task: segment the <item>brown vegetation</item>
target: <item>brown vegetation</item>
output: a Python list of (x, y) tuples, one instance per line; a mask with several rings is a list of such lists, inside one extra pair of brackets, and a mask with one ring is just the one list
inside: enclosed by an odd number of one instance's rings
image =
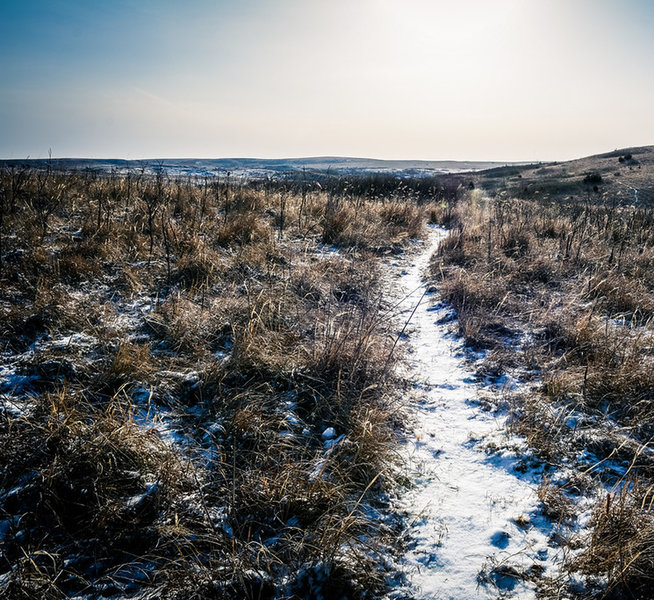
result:
[[(279, 185), (218, 180), (171, 180), (163, 174), (102, 175), (8, 168), (0, 173), (0, 344), (3, 362), (0, 419), (0, 549), (0, 592), (4, 598), (61, 598), (76, 594), (129, 597), (145, 590), (165, 598), (302, 597), (369, 597), (384, 589), (384, 565), (370, 563), (370, 549), (391, 541), (388, 527), (369, 516), (392, 481), (393, 445), (398, 420), (389, 361), (393, 342), (379, 310), (384, 307), (377, 278), (377, 255), (400, 250), (410, 237), (418, 236), (431, 206), (413, 197), (371, 198), (339, 191), (289, 190)], [(321, 242), (339, 246), (338, 254), (321, 246)]]
[[(654, 430), (654, 195), (654, 162), (651, 149), (634, 149), (628, 163), (617, 154), (543, 167), (513, 167), (508, 171), (479, 174), (464, 199), (453, 208), (453, 229), (432, 261), (432, 275), (441, 279), (442, 294), (456, 308), (460, 330), (471, 345), (489, 350), (479, 372), (491, 376), (510, 369), (524, 380), (541, 383), (517, 399), (513, 425), (550, 465), (574, 466), (582, 479), (594, 474), (611, 493), (600, 496), (592, 531), (570, 568), (608, 578), (608, 590), (617, 597), (645, 598), (652, 574), (648, 547), (654, 534), (650, 501), (654, 458), (650, 446)], [(573, 476), (566, 485), (541, 487), (540, 494), (548, 512), (560, 519), (569, 519), (574, 505), (568, 499), (581, 492)], [(598, 190), (584, 189), (589, 183), (574, 173), (579, 167), (593, 173)], [(620, 169), (621, 188), (617, 176), (607, 184), (607, 170)], [(636, 477), (641, 483), (636, 487), (623, 483)], [(639, 201), (634, 203), (634, 186), (639, 186)]]

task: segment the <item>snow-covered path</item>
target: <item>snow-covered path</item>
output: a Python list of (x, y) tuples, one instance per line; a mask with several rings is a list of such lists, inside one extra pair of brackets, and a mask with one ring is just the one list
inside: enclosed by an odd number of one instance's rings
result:
[[(485, 450), (484, 442), (499, 438), (506, 441), (504, 418), (481, 408), (478, 401), (480, 386), (466, 362), (461, 340), (449, 332), (446, 321), (452, 310), (435, 304), (434, 296), (425, 293), (424, 273), (431, 255), (446, 234), (444, 230), (433, 228), (423, 251), (396, 265), (392, 292), (398, 302), (403, 298), (397, 325), (402, 328), (419, 302), (406, 330), (410, 364), (410, 377), (415, 381), (417, 397), (413, 404), (414, 432), (403, 448), (409, 467), (408, 479), (415, 484), (401, 497), (401, 508), (409, 515), (409, 549), (402, 566), (408, 582), (392, 596), (399, 597), (463, 600), (505, 597), (534, 598), (533, 584), (516, 575), (520, 572), (534, 575), (548, 570), (559, 548), (547, 545), (553, 527), (540, 513), (536, 490), (540, 478), (537, 472), (519, 472), (514, 469), (519, 459), (514, 452)], [(521, 440), (511, 440), (520, 446)]]

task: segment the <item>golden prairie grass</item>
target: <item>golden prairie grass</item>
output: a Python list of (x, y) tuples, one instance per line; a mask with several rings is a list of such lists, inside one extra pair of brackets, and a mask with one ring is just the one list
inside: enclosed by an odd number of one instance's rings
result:
[[(370, 561), (370, 548), (392, 543), (393, 533), (370, 517), (366, 505), (380, 503), (380, 492), (392, 486), (394, 428), (401, 416), (389, 406), (395, 395), (388, 324), (379, 316), (383, 302), (376, 269), (379, 254), (400, 251), (437, 206), (399, 190), (385, 197), (303, 189), (220, 180), (170, 180), (163, 174), (100, 175), (8, 170), (0, 172), (2, 222), (0, 226), (0, 345), (7, 355), (17, 357), (28, 389), (10, 398), (21, 409), (0, 411), (1, 519), (10, 533), (1, 539), (0, 588), (4, 598), (63, 598), (78, 593), (124, 596), (139, 593), (172, 598), (257, 598), (310, 595), (366, 597), (383, 592), (385, 573)], [(331, 448), (321, 436), (329, 426), (337, 432)], [(324, 242), (340, 247), (340, 253), (327, 252)]]

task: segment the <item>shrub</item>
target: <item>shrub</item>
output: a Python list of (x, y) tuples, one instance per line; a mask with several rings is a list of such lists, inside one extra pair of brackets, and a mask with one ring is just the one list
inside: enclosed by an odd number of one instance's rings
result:
[(595, 172), (591, 173), (589, 173), (584, 176), (583, 183), (586, 184), (591, 184), (596, 185), (602, 183), (602, 177), (599, 173)]

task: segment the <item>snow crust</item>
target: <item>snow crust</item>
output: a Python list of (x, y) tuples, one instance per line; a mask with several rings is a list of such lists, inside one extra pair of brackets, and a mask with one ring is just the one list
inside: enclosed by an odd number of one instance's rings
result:
[[(390, 597), (403, 597), (458, 600), (477, 598), (535, 598), (534, 584), (524, 580), (549, 573), (561, 549), (548, 543), (555, 528), (542, 514), (536, 490), (543, 471), (537, 466), (530, 470), (516, 469), (525, 442), (519, 438), (508, 440), (504, 415), (485, 410), (479, 400), (487, 385), (476, 381), (465, 354), (462, 340), (450, 332), (451, 308), (434, 303), (431, 284), (423, 279), (431, 256), (447, 233), (444, 229), (433, 228), (425, 248), (396, 269), (392, 292), (399, 307), (398, 329), (404, 331), (409, 353), (408, 377), (415, 382), (415, 396), (412, 407), (415, 417), (414, 429), (401, 449), (410, 471), (406, 474), (411, 484), (400, 500), (400, 508), (406, 513), (409, 526), (408, 550), (401, 566), (407, 582)], [(513, 451), (488, 449), (518, 448)], [(505, 443), (494, 443), (500, 437)]]

